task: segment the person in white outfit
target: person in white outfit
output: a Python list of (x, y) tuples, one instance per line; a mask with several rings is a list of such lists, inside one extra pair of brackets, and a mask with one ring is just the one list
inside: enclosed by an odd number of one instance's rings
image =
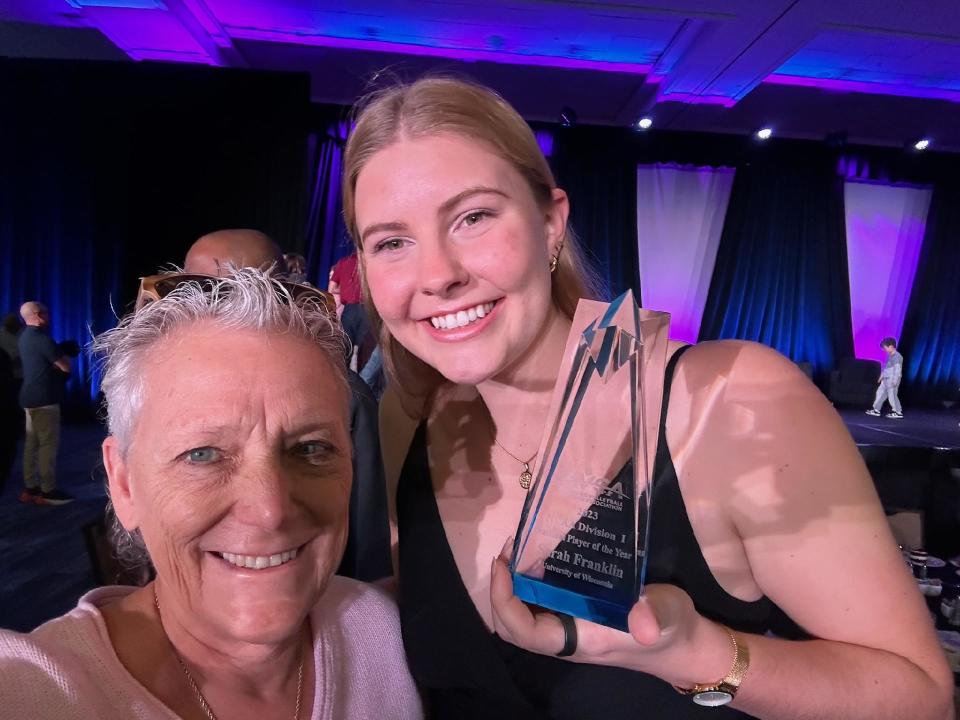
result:
[(887, 355), (878, 383), (878, 387), (872, 409), (866, 411), (867, 415), (880, 416), (884, 402), (889, 401), (892, 410), (885, 417), (896, 419), (902, 419), (902, 407), (898, 397), (898, 391), (902, 376), (902, 370), (904, 358), (897, 350), (897, 344), (895, 338), (887, 337), (881, 341), (881, 346)]

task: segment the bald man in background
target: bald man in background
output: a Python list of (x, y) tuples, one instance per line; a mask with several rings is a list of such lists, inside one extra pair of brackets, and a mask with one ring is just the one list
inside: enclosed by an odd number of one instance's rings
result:
[(23, 381), (19, 395), (20, 404), (25, 413), (25, 436), (23, 458), (24, 489), (20, 497), (20, 502), (56, 506), (71, 502), (74, 497), (56, 488), (56, 465), (60, 432), (60, 406), (62, 402), (65, 383), (71, 369), (70, 361), (49, 335), (50, 313), (43, 303), (29, 300), (21, 306), (20, 313), (26, 326), (20, 334), (18, 342), (23, 371)]
[(267, 235), (261, 231), (250, 229), (226, 229), (209, 233), (196, 240), (187, 252), (184, 264), (184, 270), (189, 273), (219, 276), (226, 264), (231, 263), (238, 267), (254, 267), (265, 269), (275, 263), (283, 271), (283, 254), (279, 246)]
[[(353, 481), (349, 513), (349, 535), (338, 574), (365, 581), (373, 581), (392, 574), (386, 493), (379, 438), (377, 403), (368, 385), (354, 372), (347, 370), (351, 393), (351, 437), (353, 444)], [(188, 251), (184, 263), (185, 273), (219, 276), (227, 266), (267, 268), (275, 264), (281, 270), (285, 269), (281, 248), (269, 237), (260, 231), (248, 229), (227, 229), (210, 233), (199, 238)]]

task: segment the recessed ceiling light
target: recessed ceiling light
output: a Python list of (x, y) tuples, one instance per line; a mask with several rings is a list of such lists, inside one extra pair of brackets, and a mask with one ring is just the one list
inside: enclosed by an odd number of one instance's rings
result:
[(646, 130), (652, 127), (653, 122), (652, 118), (646, 116), (639, 119), (636, 123), (636, 127), (641, 130)]
[(916, 150), (921, 151), (926, 150), (930, 145), (931, 141), (927, 138), (924, 138), (917, 141), (913, 146)]
[(761, 140), (767, 140), (772, 136), (773, 132), (772, 128), (768, 127), (760, 128), (756, 133), (756, 137)]

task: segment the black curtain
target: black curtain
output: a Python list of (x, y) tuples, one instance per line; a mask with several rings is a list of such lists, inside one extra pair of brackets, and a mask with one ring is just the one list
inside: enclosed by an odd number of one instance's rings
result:
[(568, 193), (571, 207), (571, 223), (587, 255), (611, 296), (614, 297), (631, 288), (639, 302), (641, 298), (638, 255), (636, 205), (636, 162), (615, 145), (599, 146), (593, 142), (593, 135), (559, 127), (554, 136), (554, 155), (551, 159), (558, 185)]
[(960, 183), (955, 180), (934, 185), (921, 253), (905, 319), (900, 347), (905, 359), (903, 394), (908, 401), (933, 404), (960, 396), (960, 286)]
[(784, 165), (772, 158), (753, 162), (737, 169), (700, 331), (700, 340), (735, 338), (757, 341), (773, 347), (797, 362), (809, 361), (817, 372), (828, 372), (839, 358), (853, 355), (848, 271), (846, 253), (842, 181), (836, 175), (834, 163), (825, 157)]
[[(4, 103), (0, 129), (0, 312), (16, 312), (23, 300), (38, 299), (50, 306), (54, 339), (88, 341), (91, 333), (108, 329), (134, 298), (139, 276), (152, 274), (162, 265), (182, 262), (188, 245), (201, 234), (224, 227), (254, 227), (273, 235), (287, 250), (304, 249), (307, 113), (309, 109), (309, 82), (306, 76), (160, 64), (0, 60), (0, 95)], [(79, 409), (89, 407), (98, 390), (98, 378), (87, 357), (81, 357), (68, 387), (68, 404)]]

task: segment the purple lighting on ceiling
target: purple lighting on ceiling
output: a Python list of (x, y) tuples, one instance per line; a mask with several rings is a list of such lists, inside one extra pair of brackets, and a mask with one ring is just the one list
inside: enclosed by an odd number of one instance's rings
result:
[(647, 63), (630, 63), (538, 54), (511, 53), (492, 50), (465, 49), (352, 38), (347, 38), (235, 27), (229, 29), (230, 35), (237, 39), (292, 43), (303, 45), (373, 51), (444, 58), (469, 62), (486, 62), (575, 69), (597, 70), (645, 75), (652, 66)]
[(657, 102), (677, 102), (686, 104), (701, 105), (717, 105), (725, 107), (732, 107), (737, 104), (737, 99), (725, 96), (717, 95), (701, 95), (693, 93), (679, 92), (662, 93), (658, 92), (657, 98)]
[(763, 82), (771, 84), (806, 87), (838, 92), (877, 94), (921, 98), (948, 100), (952, 102), (960, 102), (960, 91), (938, 88), (836, 79), (778, 74), (773, 74), (766, 77)]
[[(86, 7), (84, 17), (134, 60), (153, 60), (210, 64), (217, 64), (175, 15), (164, 9), (141, 10), (118, 7)], [(149, 13), (149, 22), (144, 21), (144, 12)]]
[(185, 8), (200, 26), (206, 32), (216, 45), (222, 48), (228, 48), (232, 47), (232, 41), (202, 0), (182, 0)]

